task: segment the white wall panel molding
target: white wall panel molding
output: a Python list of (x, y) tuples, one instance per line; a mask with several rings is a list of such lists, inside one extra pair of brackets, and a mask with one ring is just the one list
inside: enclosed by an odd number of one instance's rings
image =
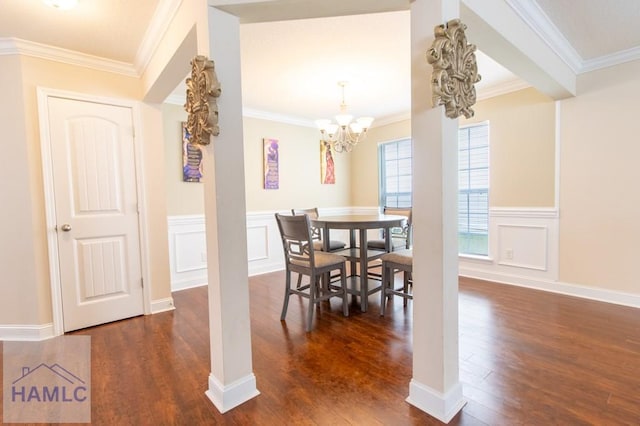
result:
[[(168, 216), (169, 247), (171, 282), (172, 291), (180, 290), (207, 284), (205, 224), (203, 215)], [(282, 270), (284, 266), (283, 252), (279, 233), (275, 219), (275, 211), (247, 212), (247, 238), (248, 270), (249, 276)], [(334, 208), (319, 208), (320, 215), (361, 214), (373, 214), (377, 213), (377, 207), (334, 207)], [(348, 241), (348, 231), (333, 231), (330, 238)], [(291, 214), (287, 209), (278, 213)], [(376, 237), (375, 231), (369, 237)]]
[(462, 275), (480, 278), (488, 276), (517, 276), (537, 280), (556, 281), (558, 277), (558, 241), (559, 235), (558, 228), (559, 218), (557, 209), (551, 208), (491, 208), (489, 216), (489, 256), (485, 258), (460, 257), (460, 270)]
[(500, 217), (507, 217), (511, 218), (515, 217), (520, 218), (555, 218), (559, 217), (558, 210), (554, 208), (530, 208), (526, 209), (522, 208), (517, 208), (497, 207), (495, 208), (490, 208), (490, 216), (495, 218)]
[(190, 215), (188, 216), (172, 216), (168, 218), (169, 247), (171, 290), (175, 291), (207, 284), (206, 244), (204, 219), (204, 215)]

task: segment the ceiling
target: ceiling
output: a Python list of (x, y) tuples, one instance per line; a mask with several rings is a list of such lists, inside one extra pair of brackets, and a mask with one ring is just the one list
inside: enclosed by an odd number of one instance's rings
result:
[[(345, 94), (350, 114), (375, 116), (377, 124), (408, 114), (410, 101), (409, 11), (396, 11), (370, 14), (273, 22), (247, 23), (241, 25), (241, 44), (243, 104), (248, 115), (269, 117), (309, 124), (314, 118), (329, 118), (338, 112), (341, 96), (338, 81), (348, 81)], [(50, 46), (59, 53), (74, 52), (117, 65), (131, 74), (139, 75), (152, 51), (152, 40), (159, 39), (162, 25), (179, 4), (179, 0), (80, 0), (77, 8), (70, 11), (52, 9), (39, 0), (0, 0), (0, 55), (3, 41), (10, 39)], [(640, 57), (640, 0), (504, 0), (536, 31), (576, 73)], [(478, 66), (482, 79), (478, 86), (478, 96), (482, 98), (525, 87), (526, 83), (478, 51)], [(178, 96), (185, 90), (178, 88)], [(311, 4), (320, 0), (308, 0)]]

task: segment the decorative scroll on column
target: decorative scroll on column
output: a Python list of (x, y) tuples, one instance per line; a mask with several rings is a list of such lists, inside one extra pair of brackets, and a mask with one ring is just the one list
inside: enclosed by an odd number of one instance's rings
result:
[(433, 106), (444, 105), (446, 116), (453, 119), (463, 114), (467, 118), (473, 117), (474, 111), (470, 108), (476, 103), (476, 93), (474, 84), (480, 81), (481, 77), (478, 73), (475, 54), (476, 46), (467, 42), (465, 31), (467, 27), (459, 19), (449, 20), (446, 25), (440, 25), (434, 28), (435, 40), (427, 53), (427, 61), (434, 67), (431, 81), (433, 94)]
[(219, 136), (218, 115), (218, 108), (216, 99), (221, 95), (221, 87), (215, 72), (214, 62), (205, 56), (197, 55), (191, 62), (192, 69), (190, 77), (186, 79), (187, 88), (185, 109), (188, 114), (186, 127), (191, 137), (190, 142), (194, 144), (203, 145), (208, 145), (210, 142), (210, 135)]

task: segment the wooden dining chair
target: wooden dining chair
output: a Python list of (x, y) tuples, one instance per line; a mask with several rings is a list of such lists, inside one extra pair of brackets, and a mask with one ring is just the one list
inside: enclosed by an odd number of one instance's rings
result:
[[(285, 320), (290, 296), (295, 294), (309, 299), (306, 330), (310, 331), (312, 327), (313, 314), (315, 306), (333, 297), (341, 297), (344, 317), (349, 315), (348, 306), (346, 274), (346, 262), (344, 257), (335, 254), (314, 250), (312, 232), (308, 215), (283, 215), (276, 213), (275, 215), (282, 241), (284, 253), (286, 274), (285, 295), (281, 316), (281, 320)], [(294, 289), (291, 285), (291, 277), (293, 272), (309, 276), (309, 283)], [(340, 276), (339, 285), (326, 278), (335, 270), (339, 270)], [(321, 288), (319, 284), (322, 278), (324, 282)]]
[[(404, 298), (403, 305), (407, 307), (407, 300), (414, 298), (410, 292), (410, 281), (412, 273), (412, 268), (413, 258), (411, 249), (405, 249), (384, 254), (381, 258), (382, 262), (382, 287), (381, 292), (380, 315), (384, 317), (387, 298), (391, 296), (400, 296)], [(399, 288), (395, 288), (395, 274), (399, 271), (403, 271), (403, 286)]]
[[(385, 207), (382, 209), (384, 214), (405, 216), (407, 219), (405, 226), (391, 229), (392, 251), (399, 250), (410, 249), (412, 246), (412, 207)], [(367, 247), (371, 249), (385, 250), (385, 238), (368, 240)]]
[[(314, 245), (315, 250), (324, 251), (324, 243), (322, 239), (321, 231), (318, 227), (311, 226)], [(304, 209), (291, 209), (292, 215), (300, 215), (307, 214), (311, 220), (315, 219), (319, 217), (319, 212), (317, 207), (312, 208)], [(342, 241), (336, 240), (329, 240), (329, 251), (335, 251), (340, 250), (346, 247), (346, 243)]]
[[(411, 249), (412, 245), (412, 207), (389, 207), (385, 206), (382, 213), (393, 215), (405, 216), (407, 219), (404, 226), (391, 229), (391, 251)], [(366, 243), (369, 250), (379, 250), (386, 251), (386, 242), (383, 234), (383, 238), (370, 240)], [(369, 266), (369, 275), (373, 278), (381, 279), (382, 271), (377, 268), (381, 267), (380, 258), (374, 260)]]
[[(317, 251), (324, 251), (324, 240), (323, 242), (320, 228), (311, 226), (314, 249)], [(320, 215), (317, 207), (312, 208), (302, 209), (291, 209), (292, 215), (308, 215), (310, 220), (315, 219)], [(345, 242), (337, 240), (329, 240), (329, 251), (335, 251), (344, 249), (346, 246)], [(298, 275), (297, 288), (300, 288), (302, 284), (302, 275)]]

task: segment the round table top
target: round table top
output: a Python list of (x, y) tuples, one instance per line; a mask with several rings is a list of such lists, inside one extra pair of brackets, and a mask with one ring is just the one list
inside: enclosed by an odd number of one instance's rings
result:
[(355, 215), (347, 214), (349, 215), (320, 216), (315, 219), (311, 219), (312, 225), (318, 227), (328, 225), (332, 228), (351, 229), (371, 229), (392, 227), (403, 226), (407, 219), (405, 216), (399, 215), (375, 214), (359, 214)]

